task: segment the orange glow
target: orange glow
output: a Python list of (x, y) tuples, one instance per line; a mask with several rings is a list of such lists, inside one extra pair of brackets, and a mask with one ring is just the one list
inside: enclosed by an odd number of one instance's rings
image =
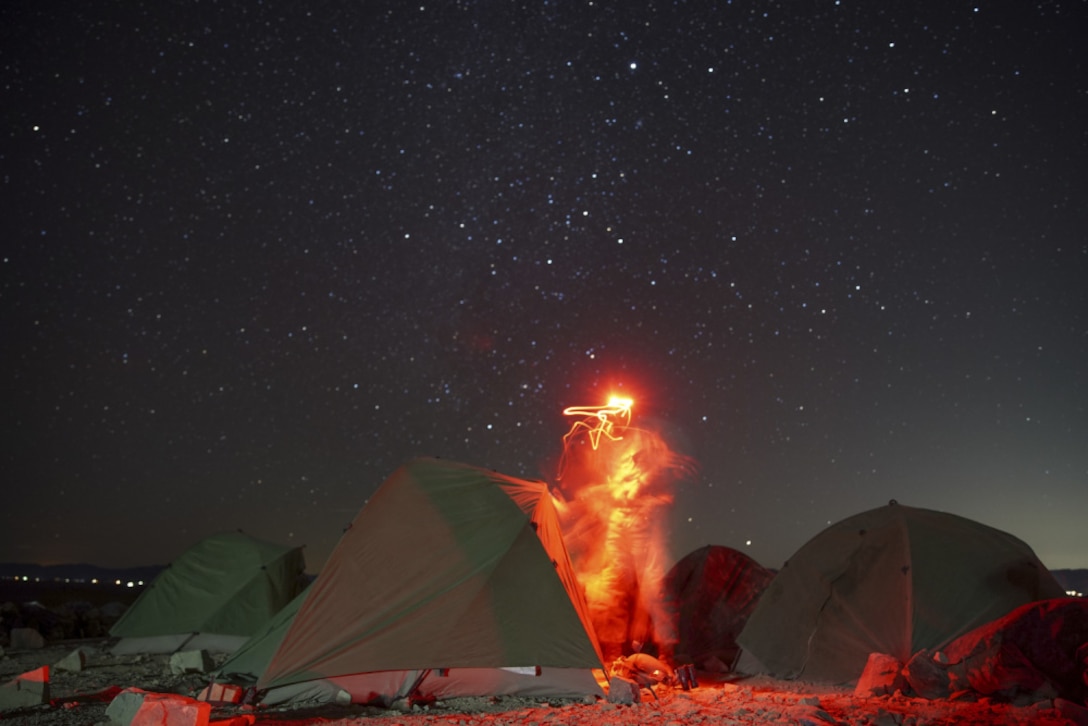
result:
[(47, 683), (50, 681), (50, 666), (46, 665), (34, 670), (22, 674), (15, 679), (28, 682)]
[(659, 433), (631, 426), (633, 400), (614, 396), (604, 406), (574, 406), (563, 410), (564, 415), (580, 417), (563, 438), (564, 446), (559, 475), (560, 490), (565, 499), (558, 503), (568, 550), (582, 586), (606, 663), (614, 658), (653, 643), (662, 657), (669, 658), (676, 639), (675, 623), (662, 605), (661, 583), (669, 563), (667, 522), (674, 484), (693, 469), (691, 460), (673, 451)]

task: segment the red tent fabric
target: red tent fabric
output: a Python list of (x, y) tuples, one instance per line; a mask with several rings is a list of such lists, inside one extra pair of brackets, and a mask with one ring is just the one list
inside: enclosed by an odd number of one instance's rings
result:
[(692, 552), (677, 562), (667, 574), (664, 583), (665, 596), (677, 621), (676, 631), (680, 637), (674, 655), (677, 663), (691, 663), (704, 670), (731, 670), (741, 651), (735, 640), (764, 590), (774, 577), (774, 571), (765, 568), (743, 553), (725, 546), (708, 545)]

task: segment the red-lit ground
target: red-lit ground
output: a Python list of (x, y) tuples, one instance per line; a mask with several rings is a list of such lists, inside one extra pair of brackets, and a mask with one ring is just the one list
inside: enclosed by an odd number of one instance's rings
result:
[[(675, 726), (718, 726), (802, 724), (852, 726), (941, 725), (978, 726), (1051, 726), (1088, 723), (1088, 712), (1073, 705), (1049, 701), (1020, 706), (989, 701), (934, 701), (896, 696), (873, 698), (855, 698), (850, 690), (760, 678), (734, 680), (712, 679), (703, 673), (699, 688), (689, 691), (657, 687), (657, 698), (643, 689), (643, 703), (627, 706), (614, 705), (602, 700), (589, 703), (577, 701), (540, 702), (527, 699), (461, 699), (410, 712), (358, 707), (325, 706), (318, 709), (291, 709), (252, 712), (233, 707), (216, 709), (212, 720), (248, 715), (255, 726), (341, 726), (375, 723), (385, 726), (572, 726), (648, 724)], [(51, 645), (42, 650), (6, 654), (0, 661), (0, 680), (5, 683), (16, 674), (58, 661), (79, 645), (89, 653), (87, 668), (80, 673), (52, 672), (52, 705), (0, 715), (0, 721), (25, 726), (86, 726), (106, 721), (105, 710), (116, 691), (131, 686), (162, 693), (195, 694), (205, 683), (201, 675), (170, 676), (166, 656), (111, 656), (100, 648), (106, 641)]]

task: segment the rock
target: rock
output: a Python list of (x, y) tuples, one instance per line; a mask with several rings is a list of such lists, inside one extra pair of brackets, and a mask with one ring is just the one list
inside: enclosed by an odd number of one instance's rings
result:
[(887, 711), (881, 708), (878, 711), (872, 722), (874, 726), (901, 726), (902, 722), (902, 718), (900, 714)]
[(854, 694), (860, 697), (888, 695), (906, 687), (906, 680), (903, 675), (903, 666), (898, 659), (893, 656), (882, 653), (870, 653), (864, 669), (855, 687)]
[(837, 723), (834, 717), (822, 709), (816, 708), (812, 708), (811, 710), (807, 710), (803, 713), (796, 713), (790, 714), (790, 721), (798, 726), (826, 726)]
[(175, 653), (171, 655), (169, 665), (172, 674), (197, 673), (207, 673), (214, 669), (214, 662), (207, 650), (193, 650)]
[(975, 655), (967, 672), (967, 679), (973, 690), (985, 695), (997, 695), (1022, 705), (1033, 702), (1055, 697), (1059, 694), (1050, 682), (1014, 644), (1006, 643), (1001, 645), (996, 645), (981, 653)]
[(928, 699), (940, 699), (947, 698), (951, 693), (949, 676), (945, 667), (935, 661), (929, 651), (922, 650), (914, 654), (903, 670), (904, 675), (910, 687), (918, 696)]
[(137, 688), (128, 688), (117, 695), (106, 709), (106, 714), (112, 722), (124, 726), (141, 726), (145, 724), (161, 724), (165, 726), (208, 726), (211, 713), (211, 704), (176, 694), (164, 694), (148, 692)]
[(12, 650), (27, 650), (42, 649), (45, 645), (45, 641), (43, 637), (36, 629), (23, 627), (11, 629), (10, 644)]
[(21, 708), (36, 706), (48, 703), (50, 699), (49, 680), (49, 666), (43, 666), (35, 670), (27, 672), (0, 686), (0, 713)]
[(1067, 719), (1076, 726), (1088, 726), (1088, 708), (1077, 704), (1062, 698), (1054, 699), (1054, 707), (1061, 716)]
[(76, 649), (55, 664), (54, 667), (58, 670), (73, 672), (80, 672), (86, 667), (87, 657), (85, 652), (81, 649)]
[(641, 702), (641, 693), (639, 685), (633, 681), (617, 676), (612, 676), (609, 680), (608, 702), (616, 704), (629, 705)]

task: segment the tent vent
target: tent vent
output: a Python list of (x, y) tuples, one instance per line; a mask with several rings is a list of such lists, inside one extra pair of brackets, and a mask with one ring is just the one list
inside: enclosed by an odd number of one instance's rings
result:
[(888, 504), (890, 505), (888, 506), (897, 506), (899, 502), (895, 499), (890, 499)]

